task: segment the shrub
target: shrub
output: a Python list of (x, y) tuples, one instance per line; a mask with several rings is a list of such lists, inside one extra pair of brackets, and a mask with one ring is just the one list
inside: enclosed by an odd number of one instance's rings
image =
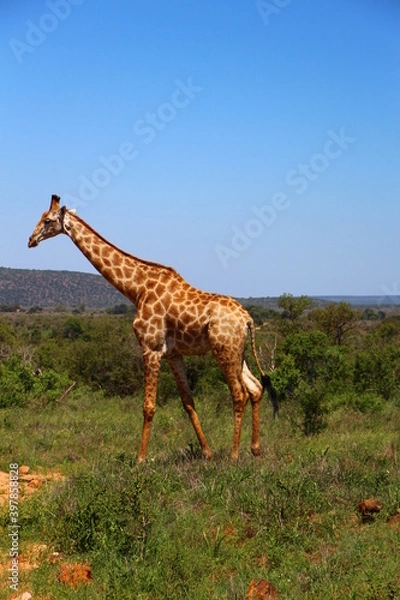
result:
[(326, 334), (319, 331), (313, 330), (311, 331), (303, 331), (296, 333), (287, 335), (283, 344), (283, 351), (284, 355), (279, 361), (283, 366), (287, 361), (287, 357), (291, 356), (293, 368), (297, 370), (302, 380), (312, 383), (321, 378), (327, 383), (335, 381), (336, 385), (344, 383), (348, 380), (351, 374), (351, 365), (348, 355), (347, 349), (331, 345)]
[(28, 394), (32, 391), (34, 384), (34, 377), (30, 368), (26, 365), (22, 365), (19, 359), (15, 356), (0, 364), (0, 407), (4, 408), (8, 406), (23, 405), (26, 401)]
[(45, 371), (39, 376), (35, 376), (31, 367), (27, 364), (22, 364), (19, 358), (15, 356), (10, 359), (0, 364), (0, 407), (14, 406), (18, 405), (23, 406), (30, 400), (39, 400), (45, 403), (52, 402), (58, 399), (71, 383), (70, 380), (66, 374), (60, 374), (50, 369)]
[(289, 354), (282, 357), (280, 361), (279, 367), (274, 370), (271, 374), (271, 378), (273, 385), (277, 392), (279, 398), (291, 397), (299, 385), (301, 378), (300, 370), (296, 366), (294, 357)]
[(325, 367), (325, 359), (329, 344), (326, 334), (318, 331), (302, 331), (297, 333), (292, 333), (286, 336), (284, 341), (283, 350), (285, 354), (290, 354), (293, 358), (294, 364), (300, 373), (302, 378), (309, 383), (315, 382), (322, 369)]
[(79, 338), (83, 333), (83, 328), (81, 320), (77, 318), (71, 317), (65, 323), (63, 329), (63, 337), (69, 339), (75, 340)]
[(337, 408), (343, 406), (343, 407), (352, 409), (362, 413), (371, 413), (369, 412), (377, 413), (382, 411), (383, 407), (383, 401), (382, 397), (374, 393), (368, 393), (368, 392), (360, 394), (353, 391), (347, 391), (333, 397), (331, 401), (332, 408)]
[(0, 358), (8, 358), (11, 354), (16, 343), (16, 338), (15, 333), (10, 326), (4, 319), (0, 319)]
[(304, 435), (308, 436), (317, 434), (324, 430), (327, 424), (326, 417), (328, 411), (326, 401), (326, 388), (321, 384), (312, 386), (308, 384), (302, 383), (298, 389), (295, 397), (300, 407), (302, 418), (301, 427)]
[(355, 390), (360, 393), (368, 392), (377, 394), (386, 400), (394, 396), (399, 389), (400, 353), (398, 348), (391, 344), (381, 348), (377, 347), (359, 352), (356, 357), (355, 362), (353, 379)]

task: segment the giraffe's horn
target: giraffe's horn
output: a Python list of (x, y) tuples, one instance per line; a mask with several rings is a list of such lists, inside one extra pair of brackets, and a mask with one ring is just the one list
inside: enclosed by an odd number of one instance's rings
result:
[(60, 198), (58, 195), (54, 194), (51, 197), (50, 209), (57, 208), (59, 207), (60, 202)]

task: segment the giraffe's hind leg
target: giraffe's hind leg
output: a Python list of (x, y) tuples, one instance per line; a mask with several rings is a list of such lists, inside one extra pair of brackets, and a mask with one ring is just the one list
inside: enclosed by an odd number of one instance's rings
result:
[(224, 348), (217, 348), (213, 347), (213, 354), (219, 365), (222, 371), (230, 391), (233, 403), (234, 419), (234, 423), (232, 447), (230, 457), (233, 461), (238, 459), (239, 453), (242, 424), (246, 405), (249, 398), (249, 394), (242, 377), (241, 370), (241, 360), (239, 356), (232, 356), (231, 353)]
[(249, 317), (247, 313), (244, 318), (242, 313), (228, 312), (222, 320), (219, 312), (211, 321), (208, 332), (212, 354), (217, 361), (223, 373), (231, 393), (234, 413), (234, 425), (231, 460), (238, 460), (242, 425), (246, 405), (250, 397), (252, 406), (252, 435), (251, 452), (257, 457), (260, 453), (259, 427), (260, 423), (260, 402), (263, 390), (261, 384), (251, 372), (244, 361), (243, 357), (249, 325)]
[(176, 355), (167, 359), (175, 379), (179, 392), (184, 408), (188, 415), (195, 431), (201, 447), (203, 456), (206, 460), (210, 460), (212, 456), (211, 450), (207, 442), (198, 418), (195, 408), (192, 393), (189, 386), (186, 375), (183, 360), (180, 355)]
[(228, 373), (224, 372), (230, 390), (233, 402), (234, 420), (234, 425), (232, 447), (230, 456), (231, 460), (238, 460), (239, 454), (242, 425), (245, 409), (249, 397), (241, 376), (240, 371), (235, 375), (230, 369)]
[(250, 397), (252, 408), (252, 436), (251, 451), (254, 456), (260, 456), (260, 412), (261, 400), (263, 392), (262, 385), (253, 374), (252, 374), (245, 361), (243, 361), (242, 372), (242, 376), (244, 384), (246, 387)]

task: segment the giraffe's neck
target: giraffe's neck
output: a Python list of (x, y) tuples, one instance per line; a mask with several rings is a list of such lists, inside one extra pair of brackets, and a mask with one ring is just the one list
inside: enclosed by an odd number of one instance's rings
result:
[(66, 211), (64, 218), (64, 231), (100, 274), (132, 302), (137, 306), (143, 293), (146, 289), (148, 278), (154, 280), (157, 270), (169, 270), (169, 268), (139, 259), (121, 250), (106, 240), (79, 217)]

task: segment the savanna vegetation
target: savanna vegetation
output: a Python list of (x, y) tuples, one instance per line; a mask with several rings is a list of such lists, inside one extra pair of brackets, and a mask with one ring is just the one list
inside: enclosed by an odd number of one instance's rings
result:
[[(360, 312), (344, 302), (315, 308), (308, 297), (295, 298), (287, 293), (279, 299), (279, 310), (249, 307), (257, 326), (257, 346), (262, 363), (271, 376), (281, 402), (280, 416), (274, 420), (268, 400), (263, 403), (261, 430), (263, 451), (260, 460), (250, 455), (250, 409), (245, 415), (239, 463), (228, 463), (232, 431), (231, 398), (216, 363), (209, 356), (188, 358), (185, 364), (203, 428), (214, 453), (213, 462), (202, 461), (195, 435), (179, 402), (174, 380), (165, 366), (160, 373), (158, 401), (147, 462), (137, 467), (135, 460), (141, 434), (143, 378), (141, 356), (131, 328), (132, 315), (117, 306), (106, 314), (67, 313), (3, 313), (0, 319), (0, 470), (8, 472), (10, 464), (28, 465), (37, 473), (60, 472), (59, 482), (50, 482), (18, 504), (20, 556), (27, 556), (35, 544), (43, 549), (34, 569), (20, 571), (19, 591), (29, 590), (34, 598), (187, 599), (243, 599), (252, 579), (266, 579), (280, 592), (280, 598), (385, 600), (400, 598), (399, 554), (400, 546), (397, 516), (400, 509), (399, 431), (400, 427), (400, 319), (372, 307)], [(59, 582), (60, 562), (90, 564), (93, 580), (75, 589)], [(5, 565), (9, 559), (9, 505), (0, 506), (1, 556)], [(382, 508), (379, 513), (362, 518), (357, 507), (365, 498), (375, 498)], [(0, 588), (0, 598), (15, 597), (5, 581)], [(247, 357), (256, 374), (250, 350)]]

